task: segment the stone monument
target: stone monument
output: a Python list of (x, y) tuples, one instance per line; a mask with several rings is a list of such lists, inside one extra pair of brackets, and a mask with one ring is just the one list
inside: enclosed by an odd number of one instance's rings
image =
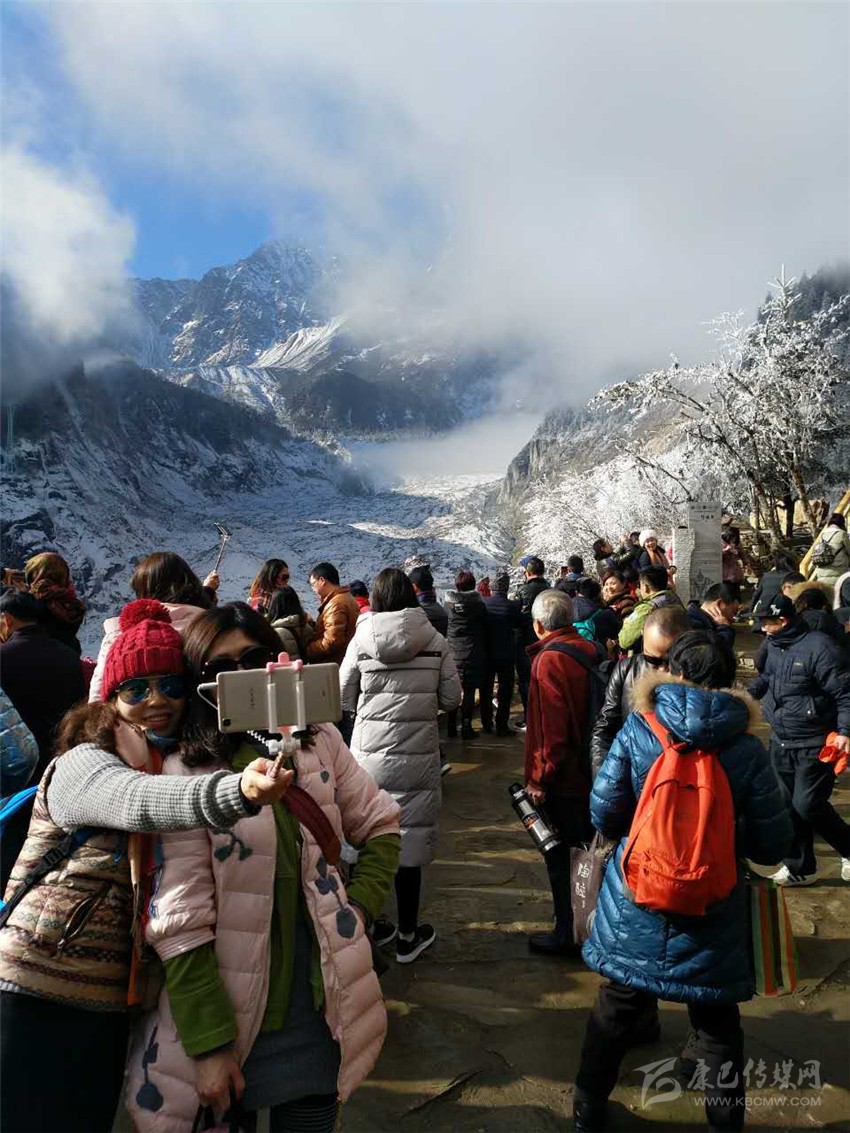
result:
[(673, 554), (677, 572), (675, 578), (677, 590), (682, 600), (702, 600), (708, 588), (722, 580), (722, 552), (721, 531), (722, 509), (719, 504), (704, 502), (694, 502), (688, 505), (688, 525), (675, 528), (673, 534)]

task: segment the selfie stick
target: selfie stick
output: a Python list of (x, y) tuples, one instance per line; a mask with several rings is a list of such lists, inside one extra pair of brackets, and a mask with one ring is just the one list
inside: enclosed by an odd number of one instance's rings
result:
[[(269, 678), (267, 689), (267, 715), (269, 731), (279, 730), (282, 740), (263, 740), (272, 756), (284, 755), (293, 755), (300, 747), (300, 743), (295, 737), (295, 733), (306, 731), (307, 727), (304, 687), (300, 676), (304, 663), (300, 660), (290, 661), (288, 653), (281, 652), (277, 662), (269, 662), (266, 667)], [(299, 675), (295, 685), (296, 711), (296, 723), (277, 728), (276, 711), (276, 691), (272, 676), (274, 671), (282, 668), (291, 669)], [(273, 773), (271, 777), (276, 777), (276, 769)]]
[(212, 573), (216, 573), (224, 553), (226, 543), (232, 535), (229, 531), (223, 524), (217, 522), (213, 522), (219, 534), (221, 541), (218, 553)]

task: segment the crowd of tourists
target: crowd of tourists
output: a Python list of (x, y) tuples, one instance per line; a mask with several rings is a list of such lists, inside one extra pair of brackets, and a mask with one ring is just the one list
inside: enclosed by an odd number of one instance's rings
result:
[[(83, 658), (78, 635), (87, 612), (62, 557), (47, 551), (4, 573), (0, 605), (0, 724), (3, 813), (0, 931), (0, 1118), (8, 1131), (110, 1130), (122, 1100), (138, 1130), (255, 1129), (260, 1111), (269, 1110), (270, 1130), (332, 1133), (343, 1103), (372, 1070), (388, 1029), (379, 976), (392, 953), (399, 964), (413, 964), (436, 943), (439, 927), (422, 919), (424, 870), (435, 858), (448, 743), (471, 744), (483, 733), (522, 738), (525, 798), (542, 812), (556, 837), (545, 857), (553, 903), (553, 927), (529, 937), (530, 952), (586, 965), (604, 977), (574, 1072), (574, 1128), (608, 1129), (606, 1105), (628, 1048), (659, 1036), (658, 1000), (686, 1003), (692, 1030), (680, 1066), (704, 1065), (707, 1125), (728, 1131), (742, 1128), (744, 1042), (738, 1006), (755, 992), (747, 945), (746, 862), (774, 868), (773, 882), (783, 888), (817, 883), (816, 834), (838, 853), (840, 878), (850, 882), (850, 829), (830, 802), (837, 772), (850, 758), (850, 539), (837, 513), (814, 548), (811, 578), (783, 551), (746, 596), (753, 567), (734, 528), (723, 530), (722, 578), (694, 602), (678, 591), (674, 557), (652, 528), (594, 542), (591, 569), (578, 554), (551, 572), (532, 554), (517, 569), (479, 578), (466, 568), (438, 592), (429, 562), (418, 557), (384, 569), (370, 582), (342, 579), (333, 562), (317, 562), (303, 580), (315, 596), (307, 611), (284, 559), (266, 560), (243, 600), (224, 601), (218, 573), (201, 579), (177, 553), (159, 551), (136, 562), (129, 582), (133, 600), (105, 622), (97, 659)], [(222, 731), (208, 690), (224, 674), (264, 669), (282, 653), (296, 666), (337, 665), (342, 718), (301, 728), (284, 754), (266, 731)], [(571, 849), (605, 838), (610, 849), (590, 930), (578, 932), (571, 885)], [(751, 616), (763, 637), (746, 690), (737, 679), (736, 631)], [(681, 807), (670, 845), (659, 839), (664, 805)], [(686, 766), (713, 790), (688, 793)], [(771, 729), (768, 750), (755, 732), (762, 716)], [(63, 1072), (33, 1075), (33, 1057)]]

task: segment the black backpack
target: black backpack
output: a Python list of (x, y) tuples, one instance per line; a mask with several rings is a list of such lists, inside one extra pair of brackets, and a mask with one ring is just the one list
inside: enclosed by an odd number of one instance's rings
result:
[(608, 682), (612, 666), (604, 664), (605, 656), (602, 646), (598, 646), (595, 657), (590, 659), (582, 650), (561, 642), (554, 642), (545, 646), (541, 652), (556, 651), (567, 655), (584, 667), (588, 674), (588, 700), (587, 711), (581, 736), (581, 748), (582, 764), (590, 777), (591, 771), (591, 742), (595, 724), (604, 704)]

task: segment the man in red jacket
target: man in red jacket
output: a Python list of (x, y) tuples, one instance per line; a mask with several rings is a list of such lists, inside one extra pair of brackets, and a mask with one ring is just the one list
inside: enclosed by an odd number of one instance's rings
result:
[(532, 934), (528, 943), (533, 952), (565, 956), (580, 956), (580, 948), (573, 943), (573, 921), (570, 894), (569, 848), (589, 841), (591, 833), (589, 813), (590, 771), (582, 755), (582, 737), (589, 708), (589, 671), (571, 652), (586, 657), (591, 664), (599, 662), (598, 646), (579, 635), (573, 626), (571, 599), (561, 591), (552, 589), (541, 592), (533, 602), (532, 619), (537, 641), (526, 648), (532, 664), (525, 743), (525, 774), (527, 794), (534, 803), (542, 804), (562, 843), (545, 856), (553, 897), (555, 920), (554, 931)]

